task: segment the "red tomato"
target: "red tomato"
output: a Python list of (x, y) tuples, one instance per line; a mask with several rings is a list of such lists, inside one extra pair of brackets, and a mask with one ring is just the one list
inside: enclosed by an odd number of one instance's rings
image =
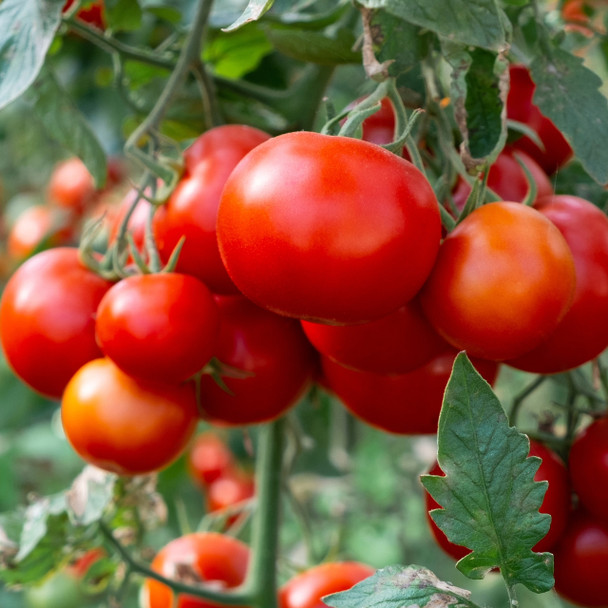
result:
[(188, 460), (189, 470), (192, 477), (200, 486), (206, 486), (221, 476), (234, 464), (233, 455), (226, 443), (214, 432), (209, 431), (199, 434), (196, 438), (188, 452)]
[(269, 138), (268, 134), (246, 125), (224, 125), (210, 130), (199, 137), (184, 153), (185, 169), (183, 177), (167, 203), (156, 214), (154, 220), (154, 234), (162, 258), (166, 262), (179, 241), (184, 236), (185, 242), (181, 252), (176, 271), (198, 277), (215, 293), (239, 293), (228, 276), (219, 255), (216, 234), (217, 215), (221, 192), (228, 177), (239, 161), (251, 150)]
[[(326, 385), (356, 417), (373, 426), (392, 433), (411, 435), (436, 433), (445, 388), (451, 374), (453, 362), (458, 352), (446, 345), (446, 349), (420, 368), (407, 373), (398, 375), (378, 374), (351, 370), (325, 357), (321, 358), (323, 373)], [(489, 361), (473, 360), (474, 365), (486, 380), (491, 383), (495, 381), (498, 371), (498, 364)]]
[(471, 355), (493, 360), (511, 359), (530, 351), (548, 337), (564, 316), (572, 303), (576, 282), (573, 256), (564, 238), (554, 224), (535, 209), (513, 202), (494, 202), (482, 206), (465, 218), (443, 241), (435, 267), (421, 294), (423, 310), (437, 331), (450, 343)]
[(608, 524), (608, 418), (601, 418), (592, 423), (576, 436), (571, 448), (568, 461), (572, 486), (583, 506), (596, 517), (601, 519)]
[(549, 174), (553, 173), (567, 162), (573, 156), (573, 151), (570, 145), (559, 130), (551, 120), (542, 114), (538, 107), (533, 102), (533, 97), (535, 85), (527, 68), (522, 65), (511, 65), (510, 70), (510, 87), (507, 99), (507, 117), (525, 124), (537, 133), (544, 148), (539, 147), (533, 140), (525, 135), (512, 143), (514, 147), (527, 153)]
[(207, 505), (207, 510), (210, 512), (220, 511), (243, 502), (253, 497), (255, 493), (255, 484), (253, 474), (235, 467), (222, 472), (222, 475), (209, 484), (206, 491)]
[[(100, 29), (105, 29), (105, 15), (104, 4), (101, 0), (97, 2), (94, 2), (87, 8), (80, 9), (77, 14), (77, 18)], [(74, 0), (67, 0), (62, 12), (66, 12), (74, 2)]]
[(221, 199), (218, 215), (218, 238), (221, 255), (232, 279), (243, 293), (259, 304), (277, 313), (312, 321), (345, 324), (369, 321), (390, 314), (415, 296), (430, 271), (436, 256), (441, 232), (438, 203), (426, 178), (411, 163), (371, 143), (349, 138), (301, 131), (278, 136), (262, 144), (248, 154), (229, 177)]
[[(530, 439), (530, 447), (529, 456), (540, 457), (542, 461), (534, 477), (534, 481), (548, 481), (548, 487), (539, 512), (551, 514), (551, 525), (548, 534), (533, 547), (534, 552), (543, 552), (550, 551), (560, 539), (565, 529), (570, 512), (571, 495), (567, 469), (557, 454), (539, 442)], [(433, 509), (441, 508), (425, 489), (425, 498), (428, 522), (432, 533), (439, 546), (449, 555), (458, 560), (471, 552), (468, 548), (451, 543), (431, 518), (429, 512)], [(427, 474), (444, 476), (444, 474), (436, 461), (434, 465)]]
[[(501, 200), (523, 202), (528, 193), (529, 188), (526, 174), (518, 162), (516, 154), (530, 172), (536, 185), (537, 193), (536, 199), (553, 194), (553, 188), (545, 171), (529, 156), (521, 151), (516, 151), (510, 148), (505, 148), (490, 168), (487, 181), (487, 187), (497, 194)], [(471, 191), (471, 186), (461, 178), (459, 178), (452, 196), (456, 208), (462, 210)]]
[(135, 275), (124, 279), (117, 283), (104, 295), (97, 310), (96, 333), (98, 342), (103, 352), (124, 372), (137, 378), (170, 382), (179, 382), (185, 380), (201, 370), (214, 354), (219, 331), (219, 314), (212, 294), (202, 282), (192, 276), (173, 273)]
[[(127, 226), (128, 231), (133, 238), (133, 242), (140, 254), (144, 250), (146, 223), (151, 210), (150, 202), (142, 197), (138, 202), (128, 221)], [(124, 197), (116, 209), (110, 209), (109, 234), (108, 240), (111, 244), (116, 240), (122, 223), (138, 194), (137, 189), (131, 189)]]
[(172, 385), (148, 381), (139, 381), (127, 375), (106, 358), (89, 361), (72, 378), (64, 391), (61, 407), (62, 422), (66, 436), (73, 448), (85, 461), (98, 467), (122, 475), (138, 475), (158, 471), (173, 462), (185, 449), (196, 428), (198, 413), (193, 384)]
[[(250, 553), (248, 546), (232, 537), (210, 532), (199, 532), (185, 535), (170, 542), (159, 551), (152, 563), (152, 569), (167, 578), (178, 578), (190, 583), (208, 584), (212, 588), (233, 588), (242, 584), (246, 575)], [(219, 608), (219, 605), (193, 596), (180, 595), (178, 601), (174, 604), (174, 595), (171, 589), (165, 585), (152, 579), (146, 579), (143, 591), (143, 603), (146, 608)]]
[(559, 324), (542, 344), (532, 351), (513, 361), (508, 362), (511, 366), (530, 372), (546, 374), (561, 372), (578, 366), (595, 358), (608, 347), (608, 316), (606, 312), (608, 305), (608, 218), (592, 203), (574, 196), (558, 195), (537, 201), (536, 208), (557, 226), (564, 237), (573, 255), (576, 272), (576, 287), (572, 305)]
[(80, 214), (93, 199), (96, 191), (92, 176), (84, 164), (79, 158), (74, 157), (58, 163), (52, 173), (47, 190), (47, 196), (50, 203)]
[(401, 374), (418, 368), (445, 349), (445, 341), (435, 332), (422, 313), (419, 300), (415, 298), (395, 312), (378, 320), (356, 325), (337, 326), (301, 321), (305, 333), (312, 344), (320, 353), (345, 366), (357, 370), (385, 374)]
[(221, 377), (230, 392), (223, 389), (210, 376), (204, 375), (201, 380), (201, 401), (204, 418), (215, 424), (226, 425), (243, 425), (264, 422), (278, 417), (297, 402), (309, 384), (315, 364), (314, 353), (302, 331), (300, 325), (294, 320), (279, 316), (260, 308), (241, 296), (216, 297), (220, 312), (220, 334), (215, 355), (220, 361), (236, 370), (236, 378), (232, 373)]
[(348, 590), (356, 584), (376, 573), (374, 569), (366, 564), (352, 562), (329, 562), (308, 569), (295, 576), (282, 586), (279, 591), (279, 608), (326, 608), (326, 604), (322, 600), (323, 596)]
[(608, 572), (608, 524), (598, 520), (579, 508), (571, 517), (559, 543), (554, 549), (554, 566), (555, 588), (560, 596), (575, 604), (582, 606), (608, 608), (608, 596), (606, 592), (606, 572)]
[(106, 556), (105, 549), (98, 547), (89, 550), (68, 566), (67, 571), (70, 574), (79, 579), (83, 579), (91, 567), (100, 559)]
[(95, 312), (102, 297), (112, 284), (98, 276), (80, 264), (77, 248), (55, 248), (36, 254), (19, 267), (7, 283), (0, 304), (0, 338), (7, 361), (18, 376), (35, 390), (52, 398), (60, 398), (69, 379), (83, 364), (102, 355), (95, 341)]

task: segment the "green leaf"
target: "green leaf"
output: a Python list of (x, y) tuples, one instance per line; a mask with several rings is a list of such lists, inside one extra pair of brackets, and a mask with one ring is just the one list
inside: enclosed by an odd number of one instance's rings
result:
[(323, 602), (332, 608), (395, 608), (416, 607), (423, 608), (427, 606), (431, 608), (477, 608), (477, 605), (469, 600), (470, 592), (459, 588), (440, 580), (429, 570), (420, 566), (412, 565), (407, 567), (391, 566), (379, 570), (372, 576), (358, 583), (349, 590), (324, 597)]
[(546, 535), (550, 525), (550, 515), (538, 513), (548, 483), (533, 481), (541, 460), (528, 457), (529, 443), (528, 438), (509, 425), (501, 404), (486, 381), (479, 375), (463, 352), (455, 360), (451, 377), (446, 390), (438, 428), (438, 461), (446, 476), (422, 476), (422, 484), (443, 508), (431, 512), (431, 516), (450, 541), (469, 548), (473, 551), (457, 563), (458, 569), (470, 578), (481, 578), (494, 567), (499, 567), (505, 581), (510, 588), (519, 582), (538, 594), (553, 588), (553, 557), (550, 553), (536, 554), (531, 548)]
[(226, 32), (233, 31), (251, 22), (259, 20), (272, 6), (275, 0), (249, 0), (247, 7), (237, 20), (227, 27), (222, 29)]
[(0, 109), (19, 97), (35, 80), (44, 63), (47, 53), (61, 22), (61, 12), (66, 0), (3, 0), (0, 4)]
[(510, 22), (495, 0), (360, 0), (360, 5), (370, 9), (384, 9), (393, 15), (411, 23), (430, 30), (452, 42), (475, 46), (496, 51), (505, 51), (508, 47), (511, 31)]
[(105, 8), (108, 24), (111, 29), (117, 31), (135, 31), (142, 27), (142, 10), (137, 0), (105, 0)]
[(67, 507), (71, 521), (74, 525), (85, 526), (90, 525), (100, 520), (103, 514), (114, 499), (115, 489), (117, 482), (117, 476), (88, 465), (74, 481), (69, 491), (65, 493)]
[(105, 153), (91, 128), (54, 76), (52, 72), (45, 70), (39, 77), (30, 92), (29, 98), (33, 104), (34, 112), (40, 120), (50, 136), (83, 161), (92, 175), (98, 189), (104, 185), (107, 176), (106, 159)]
[(562, 132), (573, 148), (575, 154), (592, 177), (602, 184), (608, 183), (608, 149), (605, 144), (608, 139), (608, 101), (599, 90), (602, 85), (601, 79), (584, 65), (582, 59), (555, 47), (550, 53), (542, 52), (535, 57), (530, 66), (532, 78), (536, 85), (534, 100), (543, 114), (550, 118)]

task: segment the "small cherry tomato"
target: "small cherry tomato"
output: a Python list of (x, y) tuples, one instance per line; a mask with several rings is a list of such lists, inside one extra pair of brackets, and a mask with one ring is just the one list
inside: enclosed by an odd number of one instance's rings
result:
[(255, 483), (253, 475), (249, 472), (236, 467), (233, 467), (223, 472), (221, 476), (209, 483), (206, 490), (207, 510), (210, 512), (217, 512), (241, 503), (253, 497), (255, 493)]
[(102, 355), (95, 339), (95, 315), (99, 302), (112, 284), (98, 276), (80, 263), (77, 248), (54, 248), (37, 254), (20, 266), (7, 283), (0, 302), (0, 338), (5, 355), (10, 366), (23, 381), (41, 394), (58, 399), (72, 376), (83, 364)]
[[(175, 579), (194, 584), (208, 585), (213, 589), (230, 589), (243, 584), (246, 575), (250, 554), (249, 547), (235, 538), (212, 532), (199, 532), (185, 535), (170, 542), (158, 552), (152, 563), (151, 568), (166, 578)], [(173, 591), (165, 585), (152, 579), (146, 579), (143, 590), (143, 603), (145, 608), (219, 608), (218, 604), (199, 598), (182, 594), (175, 600)]]
[(61, 407), (61, 417), (66, 436), (73, 448), (85, 461), (98, 467), (122, 475), (138, 475), (157, 471), (171, 464), (185, 449), (196, 428), (198, 413), (193, 383), (179, 385), (137, 380), (124, 373), (107, 358), (92, 360), (75, 373), (64, 391)]
[(515, 202), (494, 202), (482, 206), (465, 218), (443, 241), (436, 264), (421, 293), (423, 310), (438, 333), (458, 349), (465, 350), (472, 356), (495, 360), (514, 358), (532, 350), (550, 335), (569, 309), (574, 297), (576, 280), (573, 256), (562, 234), (550, 220), (534, 209)]
[(47, 197), (51, 204), (80, 214), (93, 199), (96, 191), (93, 178), (89, 171), (79, 158), (74, 157), (58, 163), (53, 171), (47, 189)]
[(188, 451), (188, 465), (191, 476), (196, 483), (201, 486), (206, 486), (220, 477), (229, 469), (234, 465), (234, 459), (232, 453), (225, 441), (214, 432), (208, 431), (198, 435)]
[[(105, 29), (105, 13), (104, 2), (101, 0), (96, 1), (98, 2), (93, 2), (89, 7), (81, 8), (77, 14), (77, 18), (98, 28), (99, 29)], [(74, 2), (74, 0), (67, 0), (62, 11), (66, 12)]]
[(285, 583), (279, 590), (279, 608), (326, 608), (326, 604), (322, 600), (323, 596), (348, 590), (356, 584), (373, 575), (376, 571), (372, 567), (358, 562), (346, 561), (344, 562), (330, 562), (315, 566), (298, 574)]

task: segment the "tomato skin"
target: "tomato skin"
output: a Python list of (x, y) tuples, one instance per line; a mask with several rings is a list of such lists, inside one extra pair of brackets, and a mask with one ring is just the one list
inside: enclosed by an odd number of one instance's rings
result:
[(375, 573), (375, 569), (365, 564), (350, 561), (348, 562), (330, 562), (315, 566), (304, 571), (290, 579), (279, 589), (279, 608), (326, 608), (326, 604), (320, 599), (330, 594), (348, 590), (356, 584), (369, 577)]
[(151, 473), (167, 466), (181, 454), (195, 431), (198, 418), (196, 399), (192, 383), (179, 385), (137, 380), (124, 373), (106, 357), (87, 362), (72, 378), (64, 391), (61, 407), (61, 416), (66, 435), (73, 448), (85, 461), (98, 467), (122, 475), (135, 475)]
[(111, 283), (97, 276), (80, 263), (77, 248), (54, 248), (34, 255), (20, 266), (8, 281), (0, 302), (0, 338), (7, 361), (17, 376), (37, 392), (54, 399), (59, 398), (72, 375), (86, 362), (101, 356), (101, 352), (95, 340), (95, 314), (98, 305), (105, 292), (111, 287)]
[(220, 333), (215, 356), (223, 363), (245, 373), (240, 378), (227, 375), (221, 378), (231, 392), (226, 392), (208, 374), (201, 378), (201, 400), (203, 417), (214, 424), (231, 426), (261, 423), (277, 418), (298, 401), (310, 383), (315, 363), (314, 352), (303, 333), (297, 321), (276, 315), (257, 306), (242, 296), (215, 296), (220, 312)]
[(206, 490), (207, 510), (210, 512), (220, 511), (227, 508), (247, 500), (253, 497), (255, 493), (255, 484), (253, 474), (235, 467), (233, 467), (223, 472), (223, 474), (209, 484)]
[(117, 283), (104, 295), (97, 310), (96, 329), (97, 340), (103, 352), (124, 372), (138, 378), (176, 383), (185, 380), (203, 368), (213, 355), (219, 332), (219, 313), (212, 294), (202, 282), (192, 276), (175, 273), (161, 273), (130, 276)]
[[(139, 252), (143, 252), (145, 240), (145, 228), (148, 217), (151, 211), (151, 205), (146, 199), (141, 198), (138, 202), (127, 223), (127, 229), (133, 239), (133, 243)], [(116, 241), (122, 223), (132, 205), (139, 194), (136, 189), (131, 189), (125, 195), (116, 208), (111, 209), (109, 219), (109, 229), (108, 242), (112, 243)]]
[(301, 131), (278, 136), (262, 144), (247, 155), (229, 177), (221, 199), (218, 215), (218, 240), (223, 261), (233, 281), (245, 295), (260, 305), (279, 314), (312, 321), (340, 324), (365, 322), (390, 314), (415, 296), (430, 271), (437, 253), (441, 230), (438, 203), (428, 181), (411, 163), (373, 144), (360, 140)]
[[(394, 375), (355, 371), (347, 368), (326, 357), (321, 357), (324, 380), (328, 387), (355, 416), (372, 426), (391, 433), (410, 435), (436, 433), (444, 392), (451, 373), (453, 364), (457, 351), (446, 345), (445, 350), (421, 367), (405, 374)], [(473, 360), (474, 365), (486, 380), (492, 384), (496, 379), (498, 372), (498, 365), (493, 361)]]
[(396, 311), (378, 320), (356, 325), (338, 326), (302, 321), (301, 325), (308, 339), (320, 353), (345, 366), (356, 370), (385, 374), (402, 374), (422, 366), (446, 347), (445, 342), (435, 331), (423, 315), (418, 298), (415, 298)]
[(200, 434), (196, 437), (188, 452), (188, 466), (191, 477), (197, 484), (204, 487), (220, 477), (233, 466), (234, 462), (233, 455), (226, 443), (214, 432), (209, 431)]
[[(235, 538), (212, 532), (199, 532), (185, 535), (171, 541), (159, 551), (152, 563), (151, 569), (168, 578), (173, 578), (181, 573), (190, 581), (194, 576), (202, 583), (209, 582), (213, 587), (232, 588), (239, 586), (245, 579), (250, 553), (248, 546)], [(144, 608), (218, 608), (220, 605), (193, 596), (181, 595), (175, 605), (173, 591), (165, 585), (152, 579), (146, 579), (144, 585)]]
[[(551, 526), (547, 535), (534, 546), (533, 550), (540, 553), (550, 551), (559, 541), (565, 530), (570, 513), (571, 501), (571, 490), (567, 470), (563, 462), (555, 452), (535, 440), (530, 440), (530, 447), (529, 456), (540, 457), (542, 461), (534, 477), (534, 481), (548, 481), (548, 487), (539, 511), (551, 515)], [(471, 551), (467, 548), (450, 542), (445, 535), (430, 517), (429, 510), (442, 508), (425, 489), (425, 500), (429, 527), (438, 545), (449, 555), (457, 560), (462, 558)], [(427, 474), (443, 476), (444, 474), (436, 461)]]
[(608, 524), (599, 520), (579, 507), (572, 515), (558, 545), (554, 549), (554, 565), (555, 589), (560, 596), (577, 605), (588, 607), (608, 608), (608, 597), (606, 593), (605, 575), (608, 570)]
[[(77, 18), (98, 28), (99, 29), (105, 29), (105, 10), (103, 1), (93, 3), (90, 7), (80, 9), (77, 14)], [(67, 0), (62, 11), (66, 12), (75, 0)]]
[(573, 303), (567, 313), (545, 341), (532, 351), (513, 361), (508, 361), (509, 365), (529, 372), (546, 374), (557, 373), (579, 366), (595, 358), (608, 347), (608, 317), (605, 313), (608, 306), (608, 217), (593, 204), (581, 198), (567, 195), (557, 195), (537, 201), (535, 207), (555, 224), (564, 237), (573, 255), (576, 272), (576, 285)]
[(47, 198), (51, 204), (80, 214), (93, 199), (96, 191), (93, 178), (83, 162), (79, 158), (73, 157), (57, 164), (52, 172), (47, 189)]
[(556, 227), (538, 211), (516, 202), (494, 202), (482, 206), (465, 218), (443, 241), (436, 264), (421, 294), (423, 310), (438, 333), (457, 348), (467, 351), (470, 355), (498, 361), (517, 357), (535, 348), (554, 330), (572, 303), (576, 280), (573, 256), (564, 238)]
[(251, 150), (268, 139), (269, 135), (255, 128), (243, 125), (223, 125), (209, 130), (199, 137), (184, 153), (185, 171), (183, 177), (167, 203), (159, 209), (154, 218), (154, 233), (161, 257), (166, 262), (183, 235), (185, 240), (176, 269), (179, 272), (195, 276), (207, 284), (214, 293), (231, 294), (239, 293), (228, 275), (220, 258), (216, 235), (216, 224), (220, 196), (227, 178), (240, 160)]
[(571, 448), (568, 461), (571, 481), (574, 490), (577, 494), (580, 502), (591, 514), (608, 524), (608, 418), (601, 418), (592, 423), (576, 436)]

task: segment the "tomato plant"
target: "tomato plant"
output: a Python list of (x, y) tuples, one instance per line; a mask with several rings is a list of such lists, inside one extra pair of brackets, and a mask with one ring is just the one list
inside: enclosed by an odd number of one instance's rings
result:
[[(295, 132), (276, 137), (260, 145), (243, 160), (229, 177), (222, 195), (218, 215), (218, 240), (222, 258), (233, 281), (248, 298), (276, 313), (313, 321), (341, 324), (369, 321), (389, 314), (413, 298), (430, 272), (439, 246), (440, 224), (437, 200), (425, 177), (410, 163), (373, 144), (348, 138), (328, 136), (310, 132)], [(416, 260), (405, 267), (402, 260)], [(365, 164), (366, 172), (358, 170)]]
[[(206, 497), (207, 511), (212, 512), (221, 511), (236, 505), (242, 504), (247, 500), (252, 498), (255, 493), (255, 484), (254, 479), (251, 473), (237, 467), (233, 467), (223, 472), (220, 476), (209, 483), (206, 489)], [(228, 522), (235, 521), (238, 516), (228, 518)]]
[(76, 213), (81, 213), (93, 199), (96, 190), (92, 176), (82, 161), (77, 158), (70, 158), (56, 165), (50, 178), (47, 189), (47, 196), (50, 203), (59, 207), (71, 210)]
[(223, 475), (223, 473), (232, 467), (233, 463), (233, 455), (225, 441), (213, 431), (208, 431), (197, 435), (188, 451), (188, 462), (190, 474), (196, 483), (204, 487)]
[(194, 391), (192, 385), (165, 384), (158, 382), (137, 380), (125, 374), (108, 359), (102, 358), (88, 362), (73, 375), (64, 392), (61, 404), (61, 418), (66, 436), (75, 451), (87, 462), (106, 470), (125, 475), (135, 475), (153, 472), (169, 465), (184, 451), (196, 428), (198, 413)]
[[(104, 2), (100, 0), (96, 2), (89, 2), (90, 5), (79, 9), (77, 13), (77, 18), (100, 29), (105, 29)], [(74, 4), (74, 0), (67, 0), (62, 10), (65, 12)]]

